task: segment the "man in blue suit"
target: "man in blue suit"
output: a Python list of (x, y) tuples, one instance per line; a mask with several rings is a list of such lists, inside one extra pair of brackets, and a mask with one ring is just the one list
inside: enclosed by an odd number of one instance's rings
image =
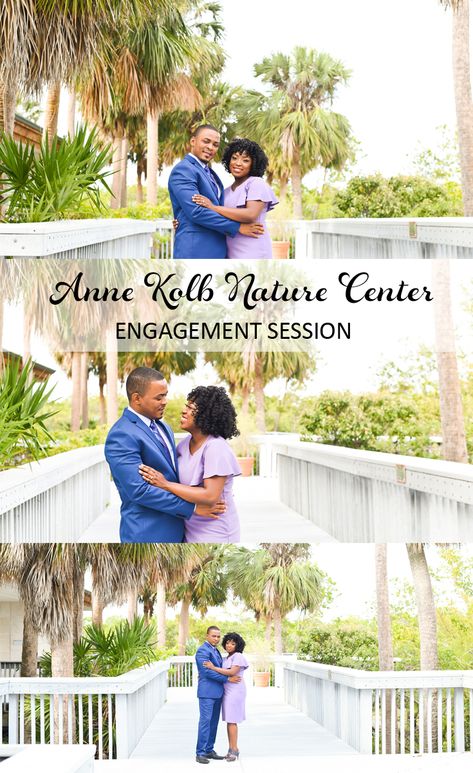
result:
[(216, 626), (210, 626), (207, 630), (207, 639), (197, 650), (195, 658), (198, 670), (198, 683), (197, 696), (199, 700), (199, 716), (198, 735), (196, 751), (196, 762), (207, 764), (211, 759), (218, 760), (225, 759), (214, 751), (214, 747), (220, 714), (225, 681), (237, 682), (241, 681), (241, 677), (237, 676), (227, 677), (207, 668), (202, 664), (206, 661), (210, 661), (217, 667), (222, 668), (222, 657), (217, 647), (221, 637), (220, 629)]
[(237, 232), (257, 238), (264, 230), (260, 224), (241, 224), (194, 203), (192, 197), (196, 194), (206, 195), (215, 205), (223, 205), (224, 188), (220, 179), (209, 165), (217, 153), (220, 143), (220, 133), (214, 126), (205, 124), (198, 127), (190, 138), (190, 153), (172, 169), (168, 185), (175, 219), (178, 221), (174, 245), (174, 258), (179, 259), (221, 259), (227, 257), (226, 237), (233, 237)]
[(148, 484), (139, 473), (139, 464), (146, 464), (162, 472), (168, 480), (179, 482), (176, 450), (173, 434), (169, 426), (162, 421), (167, 401), (168, 387), (163, 375), (153, 368), (139, 367), (132, 371), (127, 378), (126, 387), (129, 404), (122, 416), (111, 428), (105, 443), (105, 454), (121, 498), (120, 538), (122, 542), (182, 542), (184, 535), (184, 523), (195, 511), (202, 515), (223, 511), (225, 506), (219, 504), (212, 508), (195, 506), (168, 492)]

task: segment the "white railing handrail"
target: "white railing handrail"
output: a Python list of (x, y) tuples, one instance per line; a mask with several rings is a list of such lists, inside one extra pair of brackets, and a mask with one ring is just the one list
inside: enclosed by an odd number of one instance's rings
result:
[(442, 243), (450, 245), (470, 247), (473, 243), (473, 218), (463, 217), (403, 217), (399, 218), (337, 218), (299, 221), (296, 225), (296, 229), (318, 233), (362, 236), (366, 238), (413, 241), (428, 243)]
[(159, 661), (114, 677), (14, 677), (0, 679), (0, 693), (10, 695), (50, 694), (61, 695), (92, 695), (99, 694), (110, 695), (114, 694), (123, 695), (130, 695), (136, 692), (162, 673), (167, 671), (169, 667), (169, 661)]
[(473, 684), (473, 670), (393, 671), (367, 671), (359, 669), (327, 665), (303, 660), (285, 660), (283, 664), (284, 668), (304, 673), (315, 678), (340, 684), (362, 690), (406, 688), (438, 688), (442, 687), (471, 688)]
[(298, 441), (282, 444), (275, 444), (274, 449), (276, 453), (351, 473), (360, 476), (368, 477), (431, 493), (436, 493), (473, 505), (473, 469), (471, 465), (449, 461), (363, 450), (310, 442)]
[(119, 218), (105, 218), (101, 219), (73, 220), (63, 220), (44, 223), (0, 223), (0, 254), (15, 257), (45, 257), (75, 249), (143, 234), (152, 234), (156, 229), (156, 221)]
[(103, 444), (74, 449), (6, 470), (0, 471), (0, 514), (25, 502), (72, 477), (80, 472), (97, 464), (105, 461)]

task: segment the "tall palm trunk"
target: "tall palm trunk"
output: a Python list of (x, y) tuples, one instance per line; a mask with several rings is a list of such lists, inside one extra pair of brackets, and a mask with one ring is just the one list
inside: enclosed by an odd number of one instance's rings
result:
[(470, 32), (469, 25), (469, 0), (459, 0), (452, 4), (452, 49), (454, 88), (457, 122), (464, 210), (465, 216), (473, 216), (473, 103), (471, 89), (469, 39)]
[(72, 385), (71, 412), (71, 431), (78, 431), (80, 428), (81, 398), (81, 352), (73, 352), (72, 355), (71, 367)]
[(24, 311), (23, 322), (23, 354), (22, 358), (23, 366), (31, 357), (31, 343), (33, 319), (33, 311), (30, 305), (26, 304)]
[(434, 260), (432, 264), (433, 280), (435, 327), (439, 385), (440, 408), (443, 444), (442, 449), (442, 457), (447, 460), (467, 463), (468, 459), (462, 399), (456, 352), (455, 338), (450, 289), (450, 269), (448, 260)]
[(282, 620), (281, 609), (278, 603), (276, 603), (273, 612), (274, 634), (275, 651), (276, 655), (283, 655), (282, 629)]
[[(59, 637), (51, 642), (51, 663), (52, 677), (74, 677), (73, 642), (73, 621), (71, 616), (67, 621), (65, 620)], [(62, 570), (63, 574), (61, 591), (61, 602), (71, 611), (74, 607), (74, 563), (72, 551), (64, 562)], [(63, 723), (64, 743), (74, 744), (74, 736), (75, 718), (71, 716), (72, 732), (70, 736), (68, 728), (69, 719), (68, 715), (69, 707), (68, 695), (63, 697)], [(59, 701), (55, 699), (54, 719), (56, 740), (59, 738), (59, 718), (60, 706)]]
[(104, 372), (100, 369), (99, 376), (99, 406), (100, 424), (106, 424), (106, 403), (104, 393), (104, 389), (106, 381)]
[(242, 405), (241, 409), (241, 413), (242, 417), (248, 416), (249, 410), (249, 402), (250, 390), (248, 385), (244, 384), (241, 389)]
[(127, 175), (128, 153), (129, 141), (125, 136), (122, 140), (121, 161), (120, 184), (121, 182), (120, 197), (120, 207), (123, 208), (127, 206)]
[(264, 433), (266, 431), (265, 420), (264, 391), (263, 368), (263, 356), (261, 353), (257, 353), (255, 357), (254, 370), (254, 388), (256, 408), (256, 424), (258, 432)]
[(291, 177), (293, 200), (293, 214), (295, 219), (302, 219), (303, 215), (302, 206), (302, 179), (300, 161), (300, 152), (296, 147), (293, 157), (291, 173)]
[[(428, 671), (438, 669), (438, 646), (436, 612), (430, 574), (423, 544), (414, 543), (406, 545), (413, 578), (418, 614), (418, 621), (420, 637), (420, 669)], [(436, 751), (439, 741), (437, 730), (438, 724), (438, 697), (437, 692), (433, 690), (432, 699), (432, 713), (431, 717), (432, 735), (432, 749)], [(427, 690), (422, 696), (424, 707), (424, 738), (428, 733), (428, 714), (429, 708)]]
[(105, 607), (105, 604), (99, 593), (96, 591), (92, 591), (92, 624), (98, 627), (102, 627), (103, 623), (103, 611)]
[(143, 203), (144, 199), (143, 181), (144, 169), (144, 164), (142, 158), (138, 158), (137, 163), (137, 203)]
[(121, 193), (122, 149), (122, 135), (113, 138), (113, 144), (112, 169), (113, 174), (111, 182), (112, 195), (110, 205), (112, 209), (117, 209), (120, 207)]
[(158, 647), (164, 648), (166, 645), (166, 588), (164, 583), (160, 582), (157, 583), (156, 606), (157, 634), (157, 641)]
[(178, 641), (178, 655), (185, 655), (186, 643), (188, 638), (189, 626), (189, 613), (191, 602), (189, 594), (182, 599), (179, 618)]
[(117, 391), (118, 379), (118, 362), (117, 343), (113, 333), (113, 327), (107, 330), (106, 343), (107, 343), (106, 362), (107, 402), (107, 422), (110, 426), (115, 423), (118, 417), (118, 395)]
[[(388, 574), (387, 565), (387, 544), (377, 544), (375, 548), (376, 588), (378, 643), (379, 667), (381, 671), (394, 671), (392, 631), (389, 598)], [(386, 698), (386, 752), (391, 754), (391, 732), (391, 691), (387, 691)]]
[(88, 352), (82, 352), (80, 356), (80, 370), (81, 392), (81, 426), (83, 430), (89, 427), (88, 405)]
[(270, 614), (266, 614), (268, 615), (265, 615), (265, 641), (270, 649), (272, 630), (272, 619)]
[(3, 131), (9, 136), (13, 136), (15, 121), (16, 95), (16, 89), (12, 84), (8, 83), (0, 84), (0, 132)]
[(23, 631), (21, 665), (20, 677), (37, 677), (38, 646), (38, 634), (33, 625), (30, 615), (25, 612), (23, 619)]
[(406, 545), (412, 573), (417, 605), (420, 637), (420, 664), (421, 670), (434, 670), (438, 668), (438, 651), (437, 630), (436, 611), (430, 575), (424, 548), (422, 544), (415, 543)]
[(127, 595), (127, 620), (131, 625), (137, 616), (138, 597), (138, 593), (136, 588), (132, 588), (134, 589), (130, 589)]
[(68, 95), (67, 116), (67, 132), (69, 137), (72, 138), (75, 136), (75, 129), (76, 107), (76, 90), (73, 85), (70, 90)]
[(53, 138), (57, 136), (59, 111), (61, 88), (61, 83), (56, 81), (50, 85), (48, 91), (44, 119), (44, 129), (48, 136), (49, 146), (53, 142)]
[(154, 115), (148, 112), (147, 119), (147, 202), (154, 206), (157, 204), (157, 188), (158, 166), (158, 117), (157, 113)]
[(84, 587), (85, 573), (76, 560), (74, 568), (73, 585), (74, 602), (73, 600), (73, 638), (74, 644), (78, 643), (81, 639), (83, 627), (84, 593)]

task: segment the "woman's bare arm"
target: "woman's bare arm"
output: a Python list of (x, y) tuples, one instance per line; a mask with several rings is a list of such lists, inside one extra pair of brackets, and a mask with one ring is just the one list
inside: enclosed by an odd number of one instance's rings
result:
[(202, 505), (213, 506), (219, 501), (224, 487), (227, 476), (215, 476), (203, 480), (203, 486), (191, 486), (179, 483), (168, 481), (161, 473), (146, 465), (140, 465), (139, 470), (143, 478), (150, 484), (175, 494), (186, 501), (198, 505)]
[(193, 197), (194, 203), (209, 209), (234, 221), (242, 223), (254, 223), (263, 210), (265, 205), (264, 201), (247, 201), (245, 207), (228, 207), (214, 204), (206, 197), (196, 193)]

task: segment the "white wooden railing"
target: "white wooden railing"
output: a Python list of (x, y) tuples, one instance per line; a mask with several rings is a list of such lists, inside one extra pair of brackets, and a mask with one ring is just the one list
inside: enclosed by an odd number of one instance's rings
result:
[(273, 445), (273, 452), (277, 458), (277, 471), (281, 501), (339, 540), (350, 542), (406, 542), (429, 541), (453, 542), (473, 540), (473, 467), (467, 464), (367, 451), (307, 442), (291, 442)]
[(0, 224), (0, 256), (17, 258), (24, 257), (72, 258), (76, 259), (101, 258), (149, 258), (151, 254), (152, 236), (156, 229), (154, 221), (127, 219), (92, 219), (88, 220), (74, 220), (43, 223)]
[(382, 218), (372, 219), (362, 218), (352, 219), (346, 218), (295, 222), (295, 259), (314, 258), (464, 258), (473, 257), (473, 218), (460, 218)]
[[(255, 654), (245, 652), (245, 656), (250, 666), (245, 673), (245, 680), (248, 686), (254, 685), (254, 673), (269, 672), (270, 677), (269, 682), (269, 686), (274, 687), (283, 687), (283, 668), (285, 663), (296, 658), (296, 654), (286, 654), (282, 656), (278, 656), (270, 654), (264, 658)], [(173, 688), (178, 687), (197, 687), (198, 673), (194, 656), (174, 656), (169, 659), (168, 686)]]
[(0, 542), (49, 542), (76, 541), (92, 522), (102, 513), (110, 499), (111, 482), (109, 469), (104, 457), (103, 446), (93, 446), (62, 453), (36, 462), (0, 472)]
[[(473, 751), (472, 743), (473, 671), (391, 672), (369, 672), (301, 661), (293, 661), (284, 663), (285, 700), (360, 752), (367, 754), (386, 754), (389, 747), (390, 753), (411, 754)], [(387, 706), (391, 709), (388, 717)]]
[(96, 744), (98, 759), (117, 759), (129, 757), (165, 700), (167, 685), (168, 661), (161, 661), (117, 677), (69, 678), (13, 678), (0, 680), (0, 695), (7, 703), (8, 727), (7, 744)]

